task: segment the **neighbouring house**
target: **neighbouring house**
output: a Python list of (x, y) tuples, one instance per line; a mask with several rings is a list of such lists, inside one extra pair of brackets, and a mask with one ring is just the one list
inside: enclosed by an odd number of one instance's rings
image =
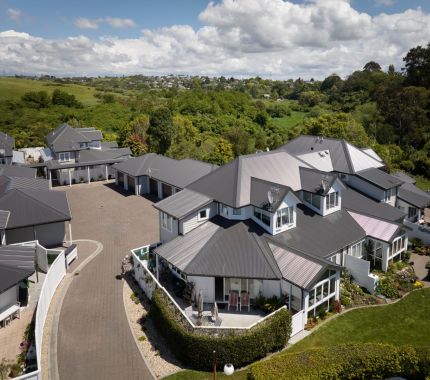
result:
[(116, 184), (137, 195), (150, 194), (162, 199), (174, 194), (199, 178), (215, 170), (218, 166), (191, 159), (186, 159), (178, 160), (153, 153), (150, 153), (113, 165), (116, 172)]
[(31, 168), (16, 166), (0, 166), (0, 211), (0, 231), (1, 239), (0, 244), (10, 244), (33, 240), (38, 240), (43, 246), (55, 246), (62, 245), (64, 241), (72, 241), (71, 222), (71, 213), (65, 191), (51, 191), (49, 181), (41, 178), (36, 178), (36, 170)]
[(70, 185), (74, 183), (90, 182), (100, 180), (106, 180), (114, 176), (112, 165), (125, 160), (131, 157), (131, 152), (129, 148), (119, 148), (116, 142), (102, 142), (103, 137), (102, 132), (94, 128), (73, 128), (67, 124), (64, 124), (48, 134), (45, 138), (48, 147), (41, 151), (41, 156), (45, 167), (46, 175), (51, 184), (64, 185)]
[(194, 283), (196, 292), (202, 292), (207, 302), (228, 303), (233, 291), (240, 296), (244, 291), (254, 303), (260, 294), (266, 297), (285, 295), (288, 308), (293, 312), (303, 316), (299, 330), (303, 329), (307, 318), (317, 315), (322, 309), (328, 310), (331, 303), (339, 298), (340, 273), (345, 268), (349, 270), (356, 281), (373, 292), (379, 279), (371, 273), (371, 268), (386, 270), (390, 263), (400, 259), (408, 244), (407, 228), (402, 224), (406, 214), (395, 207), (397, 192), (403, 182), (381, 170), (385, 165), (374, 152), (368, 149), (361, 150), (344, 141), (302, 136), (291, 142), (293, 149), (287, 145), (275, 151), (242, 156), (196, 180), (181, 191), (153, 205), (159, 210), (161, 245), (152, 251), (155, 256), (154, 274), (166, 268), (180, 280)]
[(0, 131), (0, 165), (24, 164), (25, 160), (24, 153), (19, 151), (14, 151), (15, 145), (15, 138), (4, 133)]

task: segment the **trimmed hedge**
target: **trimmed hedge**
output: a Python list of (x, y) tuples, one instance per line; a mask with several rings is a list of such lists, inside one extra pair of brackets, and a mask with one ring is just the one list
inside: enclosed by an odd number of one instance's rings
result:
[(425, 379), (430, 373), (430, 348), (418, 349), (407, 346), (401, 347), (385, 344), (365, 343), (345, 345), (321, 349), (317, 349), (291, 354), (285, 353), (261, 362), (252, 365), (250, 376), (253, 380), (290, 379), (383, 379), (395, 376), (401, 376), (410, 379)]
[(183, 317), (166, 296), (161, 289), (156, 289), (153, 294), (150, 312), (149, 314), (158, 331), (167, 341), (171, 350), (182, 363), (194, 369), (207, 370), (212, 369), (212, 352), (216, 350), (217, 363), (221, 369), (226, 363), (231, 363), (237, 368), (241, 367), (263, 357), (269, 353), (284, 347), (288, 341), (291, 333), (291, 315), (287, 310), (283, 309), (260, 324), (245, 332), (219, 336), (211, 336), (199, 334), (187, 328), (183, 321)]

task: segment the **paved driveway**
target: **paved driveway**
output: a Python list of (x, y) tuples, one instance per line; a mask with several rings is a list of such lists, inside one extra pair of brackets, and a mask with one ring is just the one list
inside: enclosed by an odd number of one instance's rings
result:
[(94, 239), (103, 243), (103, 251), (86, 266), (74, 279), (65, 296), (60, 315), (58, 338), (58, 350), (57, 357), (60, 380), (77, 379), (107, 380), (114, 379), (149, 379), (150, 375), (135, 343), (126, 318), (123, 302), (123, 282), (115, 278), (121, 271), (121, 260), (130, 249), (151, 242), (158, 241), (158, 213), (147, 199), (117, 192), (112, 185), (100, 183), (74, 185), (66, 190), (72, 212), (73, 239)]

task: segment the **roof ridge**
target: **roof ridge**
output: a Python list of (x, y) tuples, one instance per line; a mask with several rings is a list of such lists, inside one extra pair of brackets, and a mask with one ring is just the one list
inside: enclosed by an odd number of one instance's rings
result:
[(352, 161), (349, 150), (347, 146), (348, 142), (344, 139), (340, 139), (345, 155), (350, 172), (355, 174), (355, 169), (353, 166)]
[[(241, 188), (242, 180), (241, 182), (242, 177), (241, 172), (242, 174), (242, 160), (241, 156), (237, 157), (236, 173), (235, 177), (234, 190), (237, 194), (234, 194), (235, 205), (240, 204), (240, 200)], [(237, 188), (240, 187), (240, 189)]]
[[(273, 255), (273, 253), (270, 248), (269, 246), (269, 249), (270, 253), (265, 249), (261, 245), (265, 243), (268, 247), (268, 242), (263, 238), (264, 243), (259, 240), (261, 239), (257, 238), (256, 233), (252, 232), (251, 233), (252, 241), (260, 250), (264, 259), (268, 265), (275, 275), (276, 277), (280, 277), (282, 280), (282, 273), (276, 260)], [(275, 263), (271, 263), (267, 256), (269, 253), (272, 257), (274, 262)], [(273, 269), (273, 264), (277, 267), (276, 268), (279, 272), (280, 273), (276, 273)]]

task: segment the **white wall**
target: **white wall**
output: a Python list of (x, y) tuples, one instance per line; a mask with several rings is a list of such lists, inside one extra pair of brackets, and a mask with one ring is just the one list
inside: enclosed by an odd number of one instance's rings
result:
[(262, 295), (265, 297), (271, 297), (273, 296), (280, 297), (281, 286), (279, 280), (263, 280), (263, 283), (261, 291), (262, 291)]
[(228, 206), (224, 206), (223, 208), (221, 204), (219, 206), (219, 214), (224, 217), (231, 220), (245, 220), (251, 218), (253, 213), (253, 207), (251, 206), (247, 206), (240, 208), (241, 212), (241, 215), (233, 215), (233, 208)]
[(62, 245), (65, 240), (66, 236), (66, 222), (59, 222), (55, 223), (40, 225), (34, 228), (36, 236), (35, 236), (33, 231), (33, 227), (29, 227), (7, 230), (6, 231), (6, 240), (7, 244), (11, 244), (29, 241), (38, 240), (41, 245), (45, 246), (49, 246)]
[[(384, 190), (356, 176), (351, 175), (349, 178), (348, 183), (350, 186), (360, 191), (378, 201), (384, 202), (384, 198), (385, 192)], [(393, 195), (390, 202), (386, 202), (394, 207), (396, 203), (396, 197), (397, 196)]]
[(172, 230), (171, 232), (167, 230), (162, 227), (161, 214), (163, 213), (159, 212), (159, 223), (160, 239), (161, 243), (165, 243), (173, 239), (178, 236), (178, 220), (173, 218), (172, 219)]
[(371, 293), (373, 294), (375, 290), (378, 281), (378, 277), (370, 274), (370, 262), (366, 260), (360, 259), (346, 254), (344, 264), (352, 276), (355, 282), (364, 287)]
[(2, 293), (0, 293), (0, 312), (4, 309), (8, 308), (10, 306), (15, 305), (18, 300), (19, 285), (16, 285)]
[(190, 282), (194, 282), (195, 286), (195, 292), (196, 298), (199, 293), (200, 289), (201, 290), (204, 298), (204, 302), (212, 303), (215, 302), (215, 279), (216, 278), (212, 277), (187, 276), (187, 280)]
[(336, 180), (331, 188), (328, 193), (329, 194), (336, 192), (338, 192), (338, 206), (333, 208), (327, 209), (326, 204), (326, 198), (327, 196), (321, 198), (322, 203), (321, 208), (323, 217), (324, 216), (328, 215), (341, 209), (342, 195), (343, 186), (341, 185), (339, 180)]
[[(214, 201), (212, 203), (204, 207), (203, 207), (194, 213), (181, 220), (180, 223), (179, 232), (184, 235), (204, 223), (209, 219), (213, 217), (217, 214), (217, 205)], [(204, 209), (209, 209), (209, 215), (208, 219), (202, 220), (198, 220), (198, 215), (199, 211)]]

